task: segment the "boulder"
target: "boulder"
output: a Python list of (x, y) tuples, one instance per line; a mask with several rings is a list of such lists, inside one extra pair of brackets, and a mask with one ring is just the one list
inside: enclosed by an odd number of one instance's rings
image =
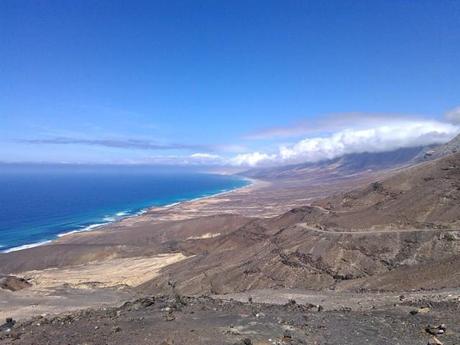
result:
[(31, 286), (33, 284), (31, 284), (26, 280), (25, 279), (13, 276), (0, 276), (0, 288), (12, 291), (18, 291)]

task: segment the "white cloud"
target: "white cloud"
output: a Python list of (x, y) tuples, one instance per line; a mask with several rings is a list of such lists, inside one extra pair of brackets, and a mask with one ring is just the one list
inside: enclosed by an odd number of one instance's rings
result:
[(207, 153), (193, 153), (185, 161), (189, 164), (212, 164), (210, 165), (219, 164), (224, 164), (225, 162), (223, 158), (220, 155)]
[(203, 159), (209, 159), (213, 160), (217, 159), (221, 159), (222, 158), (218, 155), (206, 153), (195, 153), (190, 155), (190, 158)]
[(276, 154), (269, 155), (269, 154), (257, 152), (252, 152), (254, 153), (250, 153), (240, 154), (231, 159), (230, 159), (229, 163), (233, 165), (242, 166), (250, 166), (252, 167), (263, 163), (267, 163), (273, 161), (277, 158)]
[(459, 106), (455, 108), (446, 113), (445, 117), (447, 121), (453, 124), (460, 124), (460, 106)]
[(246, 135), (243, 139), (252, 140), (268, 140), (288, 138), (298, 138), (307, 135), (313, 135), (326, 132), (335, 132), (349, 128), (362, 129), (384, 125), (388, 123), (389, 119), (404, 121), (416, 121), (424, 118), (420, 115), (416, 115), (393, 113), (377, 113), (355, 112), (345, 112), (343, 113), (334, 113), (324, 114), (311, 119), (305, 120), (286, 126), (280, 126), (263, 129)]
[[(344, 115), (344, 118), (331, 120), (328, 131), (318, 131), (308, 132), (309, 136), (296, 142), (286, 144), (278, 146), (274, 141), (270, 142), (262, 148), (258, 144), (258, 150), (248, 152), (246, 147), (242, 147), (238, 145), (226, 145), (226, 149), (220, 148), (222, 155), (205, 152), (196, 152), (191, 154), (177, 155), (165, 155), (151, 156), (128, 163), (137, 164), (148, 164), (194, 166), (233, 166), (244, 167), (271, 166), (309, 162), (315, 162), (335, 158), (347, 154), (369, 152), (383, 152), (403, 148), (421, 146), (446, 142), (455, 136), (460, 130), (460, 106), (445, 114), (447, 122), (414, 118), (406, 118), (385, 116)], [(129, 145), (146, 146), (145, 142), (135, 141), (128, 141)], [(105, 145), (120, 146), (127, 143), (112, 142), (104, 143)], [(325, 125), (317, 128), (324, 129)]]
[(452, 124), (437, 121), (417, 120), (396, 120), (387, 124), (363, 129), (345, 129), (328, 136), (307, 138), (291, 145), (280, 146), (278, 153), (270, 154), (257, 152), (238, 155), (230, 160), (231, 164), (247, 166), (266, 165), (277, 165), (304, 162), (314, 162), (327, 159), (332, 159), (347, 154), (354, 153), (391, 151), (400, 148), (413, 147), (432, 144), (443, 143), (454, 137), (459, 132), (460, 128)]

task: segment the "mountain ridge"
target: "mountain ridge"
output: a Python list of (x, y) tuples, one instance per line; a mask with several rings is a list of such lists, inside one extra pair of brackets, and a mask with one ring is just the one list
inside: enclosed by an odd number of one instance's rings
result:
[(311, 162), (274, 167), (254, 168), (239, 174), (247, 177), (272, 180), (283, 179), (298, 179), (304, 177), (315, 175), (327, 177), (338, 176), (344, 176), (362, 173), (368, 170), (376, 171), (395, 168), (409, 164), (427, 147), (421, 146), (420, 147), (402, 148), (396, 150), (376, 153), (368, 152), (343, 155), (343, 156), (328, 160), (324, 160), (317, 162)]
[(453, 153), (460, 152), (460, 134), (456, 136), (448, 142), (444, 144), (438, 145), (433, 145), (425, 148), (421, 150), (421, 152), (412, 160), (416, 163), (435, 159), (440, 158)]
[(215, 294), (238, 292), (261, 288), (348, 289), (377, 288), (372, 282), (375, 277), (387, 277), (386, 285), (397, 291), (405, 290), (406, 286), (397, 271), (422, 272), (427, 269), (433, 269), (432, 275), (436, 277), (437, 263), (450, 262), (447, 270), (433, 281), (425, 279), (430, 273), (418, 274), (421, 280), (411, 282), (411, 288), (460, 287), (460, 266), (451, 263), (460, 261), (460, 152), (435, 160), (404, 168), (383, 179), (354, 190), (318, 200), (311, 204), (294, 209), (274, 218), (253, 220), (236, 230), (212, 239), (189, 259), (166, 267), (160, 277), (144, 284), (139, 288), (144, 291), (156, 291), (166, 288), (169, 278), (177, 281), (179, 290), (186, 294), (197, 294), (202, 290)]

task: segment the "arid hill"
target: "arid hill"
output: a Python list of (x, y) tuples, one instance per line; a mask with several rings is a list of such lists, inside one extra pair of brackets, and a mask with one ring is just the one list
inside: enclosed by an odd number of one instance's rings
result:
[(454, 154), (438, 160), (428, 162), (407, 168), (392, 176), (381, 181), (377, 181), (363, 188), (324, 199), (313, 204), (327, 209), (329, 216), (326, 225), (349, 229), (354, 228), (360, 229), (377, 227), (414, 228), (445, 228), (460, 227), (460, 215), (459, 211), (460, 197), (460, 154)]
[[(203, 292), (218, 294), (264, 288), (345, 289), (385, 289), (394, 290), (460, 287), (460, 267), (459, 263), (460, 247), (460, 153), (405, 169), (383, 180), (372, 183), (366, 187), (317, 201), (313, 205), (295, 209), (275, 218), (251, 221), (235, 231), (208, 240), (193, 252), (192, 246), (187, 246), (193, 257), (165, 268), (159, 277), (139, 287), (142, 291), (155, 291), (164, 289), (170, 280), (177, 281), (178, 290), (188, 294), (199, 294)], [(401, 278), (408, 274), (414, 275), (409, 285)]]
[(444, 144), (440, 145), (436, 145), (431, 147), (427, 147), (422, 150), (418, 155), (414, 157), (413, 162), (419, 162), (436, 159), (455, 153), (460, 152), (460, 133), (455, 138)]
[(415, 147), (411, 148), (403, 148), (392, 151), (382, 152), (369, 152), (349, 154), (336, 158), (317, 162), (296, 164), (278, 167), (257, 168), (241, 173), (245, 176), (267, 180), (287, 180), (291, 179), (296, 180), (316, 180), (322, 183), (326, 181), (343, 178), (371, 171), (378, 171), (392, 169), (410, 164), (417, 157), (428, 149), (424, 147)]

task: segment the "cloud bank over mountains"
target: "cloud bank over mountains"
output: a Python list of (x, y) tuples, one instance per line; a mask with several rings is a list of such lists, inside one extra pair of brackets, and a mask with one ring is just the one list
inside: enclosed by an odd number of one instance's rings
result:
[[(68, 146), (77, 145), (96, 146), (114, 150), (157, 152), (153, 155), (143, 153), (140, 159), (132, 159), (120, 151), (115, 151), (121, 162), (125, 161), (129, 164), (190, 165), (213, 165), (243, 167), (272, 166), (310, 162), (332, 159), (348, 154), (370, 152), (382, 152), (405, 148), (445, 143), (460, 132), (460, 106), (446, 113), (443, 120), (433, 120), (412, 116), (405, 116), (394, 114), (381, 114), (347, 113), (313, 119), (311, 123), (303, 122), (293, 126), (265, 129), (229, 144), (201, 145), (178, 143), (166, 144), (144, 139), (117, 138), (119, 139), (61, 137), (21, 140), (17, 141), (27, 145), (51, 145)], [(257, 150), (250, 149), (257, 146)], [(281, 138), (284, 142), (280, 143)]]
[(230, 160), (231, 164), (253, 167), (259, 165), (275, 165), (305, 162), (316, 162), (321, 160), (332, 159), (347, 154), (369, 152), (383, 152), (403, 148), (443, 143), (454, 137), (459, 131), (459, 127), (452, 124), (435, 121), (405, 121), (397, 120), (377, 127), (362, 129), (344, 129), (330, 135), (306, 138), (290, 145), (281, 145), (278, 152), (270, 154), (258, 152), (240, 154)]

